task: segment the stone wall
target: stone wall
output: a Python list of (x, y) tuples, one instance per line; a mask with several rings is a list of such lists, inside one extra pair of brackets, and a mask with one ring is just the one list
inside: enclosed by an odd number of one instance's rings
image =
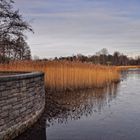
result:
[(37, 121), (44, 109), (45, 105), (45, 97), (44, 78), (44, 74), (35, 72), (33, 73), (28, 73), (12, 75), (4, 76), (0, 76), (0, 140), (10, 140), (16, 137), (17, 136), (29, 127), (35, 122)]

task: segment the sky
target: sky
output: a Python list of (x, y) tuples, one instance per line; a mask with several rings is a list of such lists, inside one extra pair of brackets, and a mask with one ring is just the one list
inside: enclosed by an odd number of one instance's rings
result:
[(23, 16), (25, 20), (31, 24), (35, 33), (26, 33), (27, 37), (28, 37), (27, 41), (31, 49), (33, 57), (35, 54), (41, 58), (50, 58), (63, 56), (67, 56), (79, 54), (90, 55), (94, 54), (103, 48), (107, 48), (110, 53), (112, 53), (115, 51), (119, 51), (130, 56), (140, 55), (140, 0), (15, 0), (15, 6), (20, 12)]

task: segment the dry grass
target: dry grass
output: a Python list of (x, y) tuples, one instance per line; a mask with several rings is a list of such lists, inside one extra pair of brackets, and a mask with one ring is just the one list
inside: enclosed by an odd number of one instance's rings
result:
[(116, 69), (120, 71), (122, 70), (135, 69), (140, 68), (140, 66), (138, 65), (136, 66), (116, 66)]
[(5, 65), (0, 65), (0, 71), (41, 71), (45, 73), (45, 77), (46, 87), (51, 90), (59, 91), (66, 90), (73, 90), (77, 89), (88, 88), (103, 87), (109, 83), (118, 81), (120, 77), (118, 72), (116, 68), (112, 67), (103, 66), (90, 64), (77, 62), (71, 62), (63, 61), (59, 62), (55, 61), (46, 61), (48, 62), (43, 61), (39, 62), (31, 61), (25, 61), (21, 62), (15, 62)]

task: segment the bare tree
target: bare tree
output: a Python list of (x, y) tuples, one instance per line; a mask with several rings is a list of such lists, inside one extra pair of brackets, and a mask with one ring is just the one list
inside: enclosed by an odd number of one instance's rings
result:
[[(31, 27), (27, 22), (23, 20), (22, 16), (19, 12), (18, 10), (14, 10), (13, 7), (14, 2), (11, 0), (0, 0), (0, 56), (2, 57), (15, 59), (20, 58), (18, 59), (23, 59), (22, 55), (19, 56), (21, 57), (17, 57), (18, 51), (20, 55), (20, 52), (24, 50), (25, 48), (27, 49), (27, 44), (25, 41), (25, 36), (24, 32), (27, 31), (33, 31)], [(20, 43), (19, 41), (20, 39)], [(28, 50), (28, 54), (29, 52)], [(29, 50), (29, 48), (28, 49)]]

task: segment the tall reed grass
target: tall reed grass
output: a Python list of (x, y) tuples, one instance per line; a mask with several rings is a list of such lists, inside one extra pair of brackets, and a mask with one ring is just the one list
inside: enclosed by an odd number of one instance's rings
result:
[(87, 63), (74, 62), (60, 61), (39, 61), (41, 62), (33, 61), (21, 61), (19, 62), (13, 62), (9, 64), (1, 64), (0, 67), (0, 71), (40, 71), (45, 73), (45, 76), (46, 88), (55, 91), (59, 91), (72, 90), (90, 88), (94, 88), (103, 87), (109, 83), (118, 81), (120, 77), (119, 78), (119, 74), (116, 68), (109, 66), (105, 66), (95, 65)]

